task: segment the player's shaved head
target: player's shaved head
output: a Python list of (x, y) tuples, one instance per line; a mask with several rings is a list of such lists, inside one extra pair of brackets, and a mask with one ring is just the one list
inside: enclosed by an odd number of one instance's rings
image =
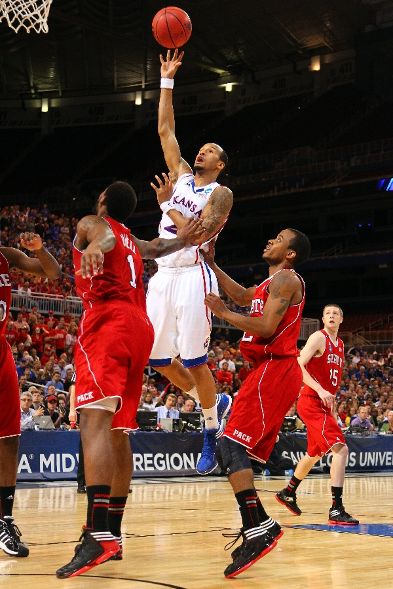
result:
[(124, 222), (131, 216), (135, 209), (137, 204), (137, 197), (135, 191), (131, 185), (123, 181), (116, 181), (107, 187), (103, 193), (105, 197), (104, 203), (105, 203), (108, 215), (117, 221)]

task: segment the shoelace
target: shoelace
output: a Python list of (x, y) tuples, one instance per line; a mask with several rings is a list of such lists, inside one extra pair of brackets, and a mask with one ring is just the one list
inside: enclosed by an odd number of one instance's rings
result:
[(9, 522), (8, 526), (12, 536), (14, 540), (18, 541), (19, 542), (21, 535), (22, 535), (20, 530), (16, 524), (12, 522)]
[(222, 536), (226, 538), (234, 538), (234, 539), (227, 543), (224, 548), (226, 551), (231, 549), (243, 535), (242, 529), (237, 532), (227, 533), (222, 533)]

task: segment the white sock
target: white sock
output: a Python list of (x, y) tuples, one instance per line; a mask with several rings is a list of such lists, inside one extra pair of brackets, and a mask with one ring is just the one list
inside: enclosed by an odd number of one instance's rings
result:
[(185, 394), (190, 396), (197, 402), (199, 402), (199, 397), (198, 395), (196, 386), (193, 387), (193, 388), (188, 391), (185, 391)]
[(203, 416), (204, 414), (205, 424), (205, 428), (208, 429), (216, 429), (219, 427), (217, 415), (217, 407), (215, 404), (214, 406), (208, 409), (204, 408), (202, 408)]

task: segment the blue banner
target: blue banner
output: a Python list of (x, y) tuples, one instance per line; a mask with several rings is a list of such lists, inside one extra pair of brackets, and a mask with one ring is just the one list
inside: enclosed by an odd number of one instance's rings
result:
[[(149, 477), (183, 476), (196, 474), (195, 467), (203, 444), (203, 435), (199, 433), (139, 432), (129, 435), (134, 455), (134, 477)], [(79, 458), (79, 431), (28, 431), (22, 433), (19, 453), (18, 480), (75, 480)], [(393, 436), (372, 435), (365, 437), (347, 436), (349, 454), (347, 472), (375, 472), (380, 471), (393, 472)], [(305, 434), (281, 434), (277, 448), (282, 455), (289, 458), (296, 464), (305, 453), (307, 445)], [(327, 455), (315, 467), (322, 472), (328, 472), (332, 455)]]
[[(393, 436), (380, 434), (372, 434), (367, 436), (346, 435), (346, 440), (349, 450), (349, 454), (346, 468), (347, 472), (393, 472)], [(277, 448), (282, 457), (289, 458), (296, 464), (306, 454), (307, 442), (306, 434), (296, 433), (282, 435), (281, 433)], [(329, 472), (332, 456), (332, 452), (324, 457), (313, 467), (321, 472)]]

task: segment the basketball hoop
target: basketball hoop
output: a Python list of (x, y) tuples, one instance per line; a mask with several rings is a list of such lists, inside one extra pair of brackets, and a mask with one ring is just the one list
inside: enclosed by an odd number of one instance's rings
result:
[(47, 21), (52, 1), (53, 0), (0, 0), (0, 20), (5, 19), (9, 27), (13, 29), (17, 33), (20, 28), (24, 28), (29, 33), (32, 29), (38, 33), (42, 32), (47, 33), (48, 29)]

